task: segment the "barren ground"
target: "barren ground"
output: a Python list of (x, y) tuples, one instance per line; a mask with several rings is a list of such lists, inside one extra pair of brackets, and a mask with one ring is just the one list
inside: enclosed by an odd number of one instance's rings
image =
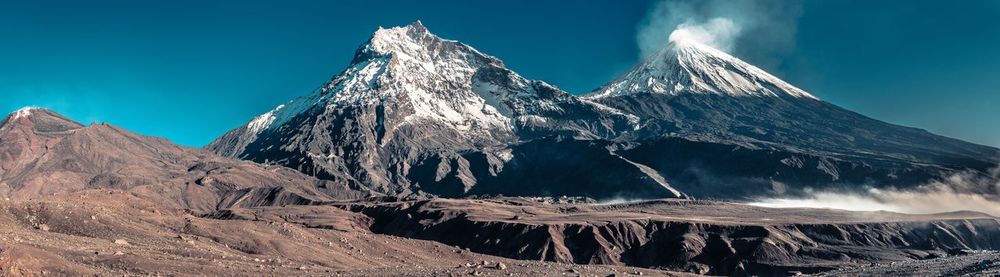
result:
[(110, 190), (93, 190), (24, 201), (0, 200), (0, 267), (2, 276), (158, 275), (175, 276), (250, 276), (273, 275), (300, 276), (425, 276), (430, 275), (537, 276), (541, 275), (600, 276), (614, 274), (673, 275), (663, 271), (620, 266), (576, 265), (548, 262), (515, 260), (480, 254), (435, 242), (373, 233), (366, 228), (370, 219), (362, 215), (327, 206), (299, 206), (240, 209), (227, 213), (231, 218), (219, 219), (191, 214), (182, 210), (161, 209), (152, 203), (125, 192)]
[[(940, 275), (998, 270), (996, 252), (947, 253), (958, 244), (973, 249), (995, 247), (995, 235), (983, 227), (997, 219), (977, 213), (956, 213), (933, 215), (906, 215), (884, 212), (854, 212), (808, 209), (772, 209), (719, 202), (666, 200), (624, 204), (558, 203), (522, 198), (475, 200), (438, 199), (398, 201), (391, 199), (337, 202), (306, 206), (235, 208), (206, 213), (162, 207), (132, 193), (106, 189), (94, 189), (74, 193), (50, 195), (30, 200), (0, 200), (0, 276), (96, 275), (237, 276), (283, 275), (306, 276), (599, 276), (717, 274), (721, 275), (793, 273), (818, 273), (839, 268), (832, 275), (890, 275), (934, 269)], [(976, 241), (959, 233), (975, 230), (987, 241)], [(927, 245), (916, 243), (929, 238), (933, 242)]]

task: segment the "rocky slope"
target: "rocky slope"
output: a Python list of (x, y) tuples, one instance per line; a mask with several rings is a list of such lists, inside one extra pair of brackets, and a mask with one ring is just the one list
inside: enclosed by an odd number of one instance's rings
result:
[(286, 168), (262, 165), (219, 157), (207, 151), (177, 146), (164, 139), (141, 136), (108, 124), (82, 125), (49, 110), (26, 108), (13, 113), (0, 122), (0, 194), (7, 198), (27, 199), (99, 188), (127, 191), (169, 207), (208, 211), (219, 208), (307, 203), (317, 201), (368, 196), (372, 194), (362, 187), (349, 187), (344, 183), (320, 180)]

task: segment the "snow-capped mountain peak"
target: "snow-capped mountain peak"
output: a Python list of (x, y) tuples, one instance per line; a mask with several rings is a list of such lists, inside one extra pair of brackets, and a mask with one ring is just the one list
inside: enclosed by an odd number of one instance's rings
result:
[(31, 106), (26, 106), (8, 114), (3, 120), (10, 122), (25, 119), (29, 119), (34, 116), (43, 114), (47, 115), (52, 112), (42, 108)]
[(323, 90), (331, 92), (329, 105), (340, 106), (387, 101), (408, 101), (414, 112), (406, 118), (407, 122), (430, 120), (445, 123), (461, 131), (498, 128), (511, 130), (510, 118), (504, 115), (473, 88), (473, 77), (482, 70), (503, 68), (503, 64), (496, 58), (483, 54), (471, 47), (456, 41), (443, 39), (429, 32), (420, 21), (406, 26), (377, 30), (369, 41), (359, 49), (351, 66), (342, 75), (335, 77)]
[(50, 110), (44, 108), (32, 107), (25, 107), (11, 113), (0, 121), (0, 131), (7, 131), (14, 129), (22, 128), (26, 130), (32, 130), (36, 132), (59, 132), (66, 131), (82, 127), (82, 125)]
[(705, 44), (682, 32), (673, 32), (670, 37), (668, 45), (659, 52), (634, 68), (624, 76), (599, 89), (589, 96), (595, 98), (643, 93), (657, 93), (673, 95), (685, 93), (727, 95), (741, 97), (777, 97), (788, 96), (798, 98), (819, 99), (814, 96), (772, 75), (729, 54)]
[(430, 32), (419, 20), (408, 25), (388, 28), (379, 27), (373, 34), (369, 41), (358, 51), (363, 52), (369, 52), (379, 54), (387, 54), (406, 55), (411, 57), (420, 58), (430, 52), (431, 48), (435, 43), (442, 42), (455, 42), (443, 39)]
[(29, 106), (30, 107), (24, 107), (20, 109), (19, 109), (11, 114), (12, 118), (15, 119), (24, 118), (30, 116), (32, 112), (33, 111), (38, 109), (37, 107), (33, 107)]
[(394, 55), (400, 59), (416, 59), (425, 60), (441, 58), (466, 59), (495, 65), (503, 67), (503, 63), (499, 59), (486, 55), (471, 47), (457, 41), (442, 38), (432, 33), (419, 20), (408, 25), (388, 28), (379, 27), (373, 34), (369, 41), (359, 49), (354, 62), (359, 62), (369, 58), (373, 55)]
[[(507, 136), (513, 131), (517, 112), (537, 107), (524, 106), (552, 106), (544, 101), (535, 101), (540, 95), (553, 91), (562, 92), (543, 83), (527, 80), (506, 68), (500, 60), (459, 42), (441, 38), (429, 31), (420, 21), (405, 26), (388, 28), (378, 28), (368, 40), (358, 48), (349, 66), (311, 94), (284, 104), (256, 117), (244, 126), (239, 141), (244, 142), (252, 141), (261, 133), (285, 125), (297, 116), (306, 112), (337, 114), (343, 109), (374, 106), (391, 107), (392, 117), (388, 126), (432, 124), (453, 130), (472, 140), (494, 141), (497, 136)], [(238, 144), (236, 150), (247, 146)]]
[(374, 33), (369, 41), (364, 47), (370, 48), (365, 50), (381, 54), (398, 53), (412, 55), (417, 55), (425, 50), (425, 45), (433, 40), (440, 39), (430, 32), (419, 21), (406, 26), (387, 28), (380, 27)]

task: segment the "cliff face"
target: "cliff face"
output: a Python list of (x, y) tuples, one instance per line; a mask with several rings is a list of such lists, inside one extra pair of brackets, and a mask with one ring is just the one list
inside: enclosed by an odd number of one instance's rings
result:
[(616, 205), (579, 204), (546, 206), (515, 200), (429, 200), (424, 201), (375, 204), (341, 204), (345, 208), (365, 214), (373, 219), (371, 229), (378, 233), (432, 240), (482, 253), (520, 259), (586, 264), (624, 265), (717, 275), (752, 274), (783, 274), (790, 271), (818, 272), (851, 265), (865, 265), (876, 262), (917, 260), (946, 256), (948, 251), (960, 249), (1000, 250), (1000, 221), (989, 216), (963, 213), (917, 216), (878, 212), (867, 213), (801, 209), (779, 210), (713, 202), (674, 201)]

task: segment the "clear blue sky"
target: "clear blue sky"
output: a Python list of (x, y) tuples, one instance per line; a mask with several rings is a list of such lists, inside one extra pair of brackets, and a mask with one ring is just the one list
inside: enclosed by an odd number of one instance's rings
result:
[[(384, 3), (354, 4), (337, 1), (76, 1), (0, 1), (0, 112), (9, 112), (23, 106), (45, 106), (83, 122), (107, 122), (148, 135), (162, 136), (188, 146), (201, 146), (231, 128), (294, 97), (307, 93), (344, 68), (355, 50), (379, 26), (403, 25), (418, 19), (442, 37), (459, 40), (499, 58), (526, 77), (544, 80), (575, 93), (586, 93), (628, 70), (640, 57), (636, 39), (637, 30), (658, 1), (388, 1)], [(889, 1), (823, 0), (791, 4), (793, 12), (774, 15), (790, 17), (793, 31), (790, 41), (775, 49), (766, 36), (743, 36), (735, 54), (833, 103), (885, 121), (928, 129), (937, 133), (1000, 147), (1000, 24), (1000, 1)]]

